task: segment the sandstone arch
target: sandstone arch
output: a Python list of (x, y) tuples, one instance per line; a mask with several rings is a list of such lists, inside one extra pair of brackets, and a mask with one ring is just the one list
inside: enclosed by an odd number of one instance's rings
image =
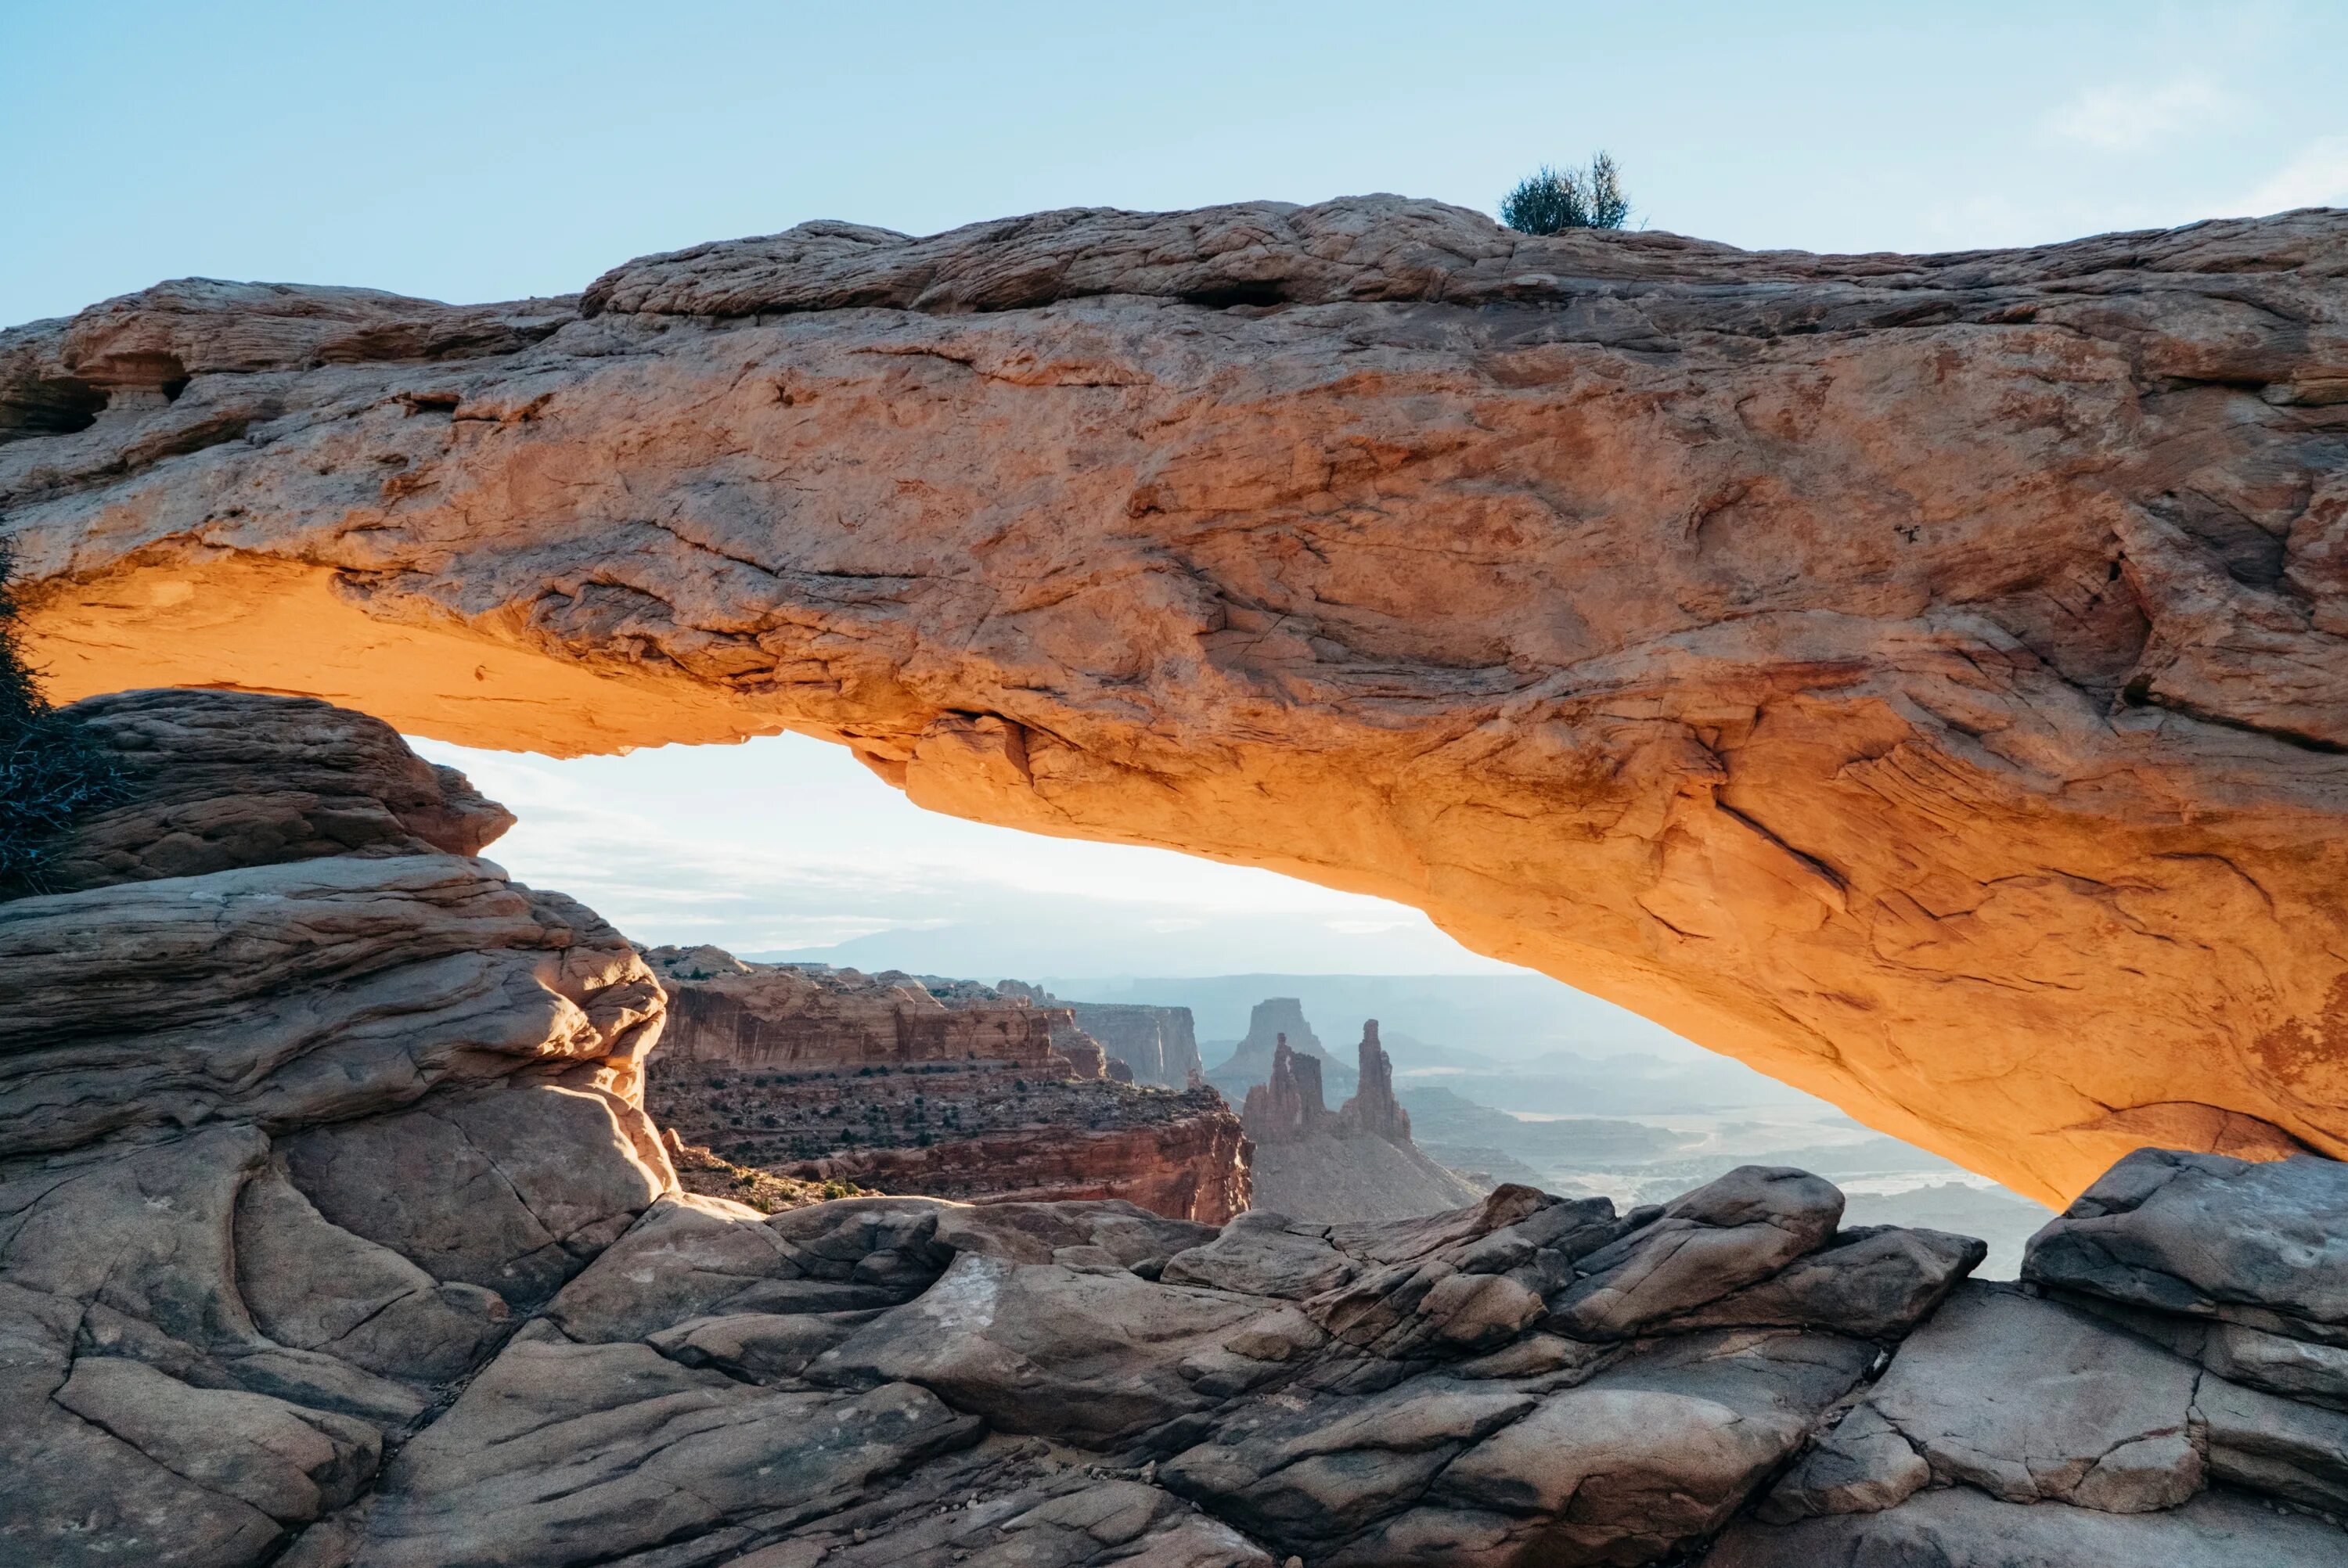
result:
[(1931, 257), (1751, 254), (1662, 234), (1519, 237), (1457, 208), (1377, 198), (1169, 214), (1044, 213), (921, 241), (840, 223), (629, 262), (577, 297), (464, 309), (358, 291), (180, 282), (0, 336), (0, 525), (31, 585), (35, 641), (63, 695), (170, 682), (314, 692), (448, 740), (572, 752), (798, 729), (846, 743), (922, 804), (1039, 831), (1169, 845), (1416, 903), (1470, 945), (1586, 986), (2044, 1199), (2066, 1197), (2135, 1144), (2348, 1155), (2348, 213), (2318, 210), (2024, 251)]

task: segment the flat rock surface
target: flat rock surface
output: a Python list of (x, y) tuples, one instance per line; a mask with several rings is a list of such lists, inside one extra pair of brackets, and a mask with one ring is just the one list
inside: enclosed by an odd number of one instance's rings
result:
[(794, 729), (843, 742), (922, 805), (1039, 831), (1183, 848), (1414, 903), (1473, 948), (1581, 984), (2049, 1203), (2064, 1203), (2132, 1148), (2348, 1155), (2348, 1087), (2333, 1028), (2348, 978), (2342, 747), (2348, 744), (2348, 214), (2320, 210), (2019, 250), (1927, 256), (1749, 253), (1663, 233), (1519, 236), (1460, 208), (1386, 196), (1148, 214), (1079, 209), (919, 238), (835, 222), (628, 261), (574, 298), (459, 308), (355, 290), (183, 281), (0, 335), (0, 525), (26, 572), (34, 650), (70, 696), (165, 681), (317, 693), (447, 740), (575, 753)]
[(2016, 1505), (1959, 1488), (1923, 1495), (1896, 1512), (1813, 1519), (1787, 1528), (1744, 1523), (1728, 1531), (1706, 1561), (1707, 1568), (2325, 1568), (2341, 1561), (2342, 1535), (2322, 1521), (2289, 1513), (2239, 1496), (2209, 1493), (2171, 1512), (2114, 1514), (2047, 1503)]

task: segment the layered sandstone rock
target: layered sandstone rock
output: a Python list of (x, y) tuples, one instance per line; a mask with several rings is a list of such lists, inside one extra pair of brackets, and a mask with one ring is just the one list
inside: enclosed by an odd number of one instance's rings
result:
[(663, 993), (632, 948), (598, 917), (561, 896), (525, 889), (470, 853), (510, 820), (451, 774), (427, 767), (376, 722), (302, 700), (245, 694), (137, 692), (77, 713), (126, 760), (127, 798), (72, 840), (59, 872), (81, 889), (0, 901), (0, 965), (12, 994), (0, 1049), (0, 1368), (12, 1417), (0, 1430), (0, 1560), (45, 1563), (244, 1564), (272, 1560), (310, 1522), (368, 1491), (385, 1460), (448, 1392), (675, 1183), (638, 1100), (642, 1061), (661, 1026)]
[(1966, 1284), (1904, 1345), (1890, 1368), (1776, 1486), (1753, 1521), (1732, 1531), (1709, 1560), (1745, 1568), (1833, 1561), (1911, 1561), (1950, 1564), (2188, 1565), (2312, 1561), (2343, 1549), (2312, 1523), (2240, 1505), (2242, 1492), (2334, 1519), (2348, 1514), (2348, 1264), (2338, 1238), (2348, 1215), (2348, 1167), (2306, 1157), (2271, 1164), (2147, 1150), (2120, 1163), (2031, 1243), (2021, 1287)]
[(477, 854), (515, 821), (503, 808), (480, 797), (456, 770), (424, 763), (381, 721), (319, 702), (235, 692), (129, 691), (78, 702), (72, 717), (106, 757), (116, 782), (113, 804), (75, 825), (42, 872), (40, 892), (66, 892), (129, 882), (347, 854)]
[(670, 1029), (654, 1065), (647, 1104), (664, 1126), (735, 1163), (792, 1179), (966, 1200), (1120, 1199), (1168, 1216), (1218, 1225), (1249, 1207), (1252, 1187), (1250, 1151), (1239, 1121), (1211, 1089), (1173, 1094), (1110, 1075), (1102, 1046), (1076, 1026), (1074, 1012), (1030, 987), (746, 962), (713, 947), (652, 949), (646, 959), (669, 988)]
[(1470, 945), (1591, 988), (2037, 1196), (2065, 1200), (2131, 1147), (2348, 1154), (2342, 746), (2347, 743), (2348, 213), (2310, 211), (2019, 251), (1921, 257), (1751, 254), (1660, 233), (1519, 236), (1460, 209), (1383, 197), (1174, 213), (1052, 212), (921, 240), (840, 223), (630, 262), (576, 299), (461, 309), (351, 291), (182, 282), (0, 340), (0, 511), (35, 595), (36, 648), (75, 694), (169, 680), (317, 692), (454, 741), (579, 752), (794, 728), (846, 743), (922, 804), (1042, 831), (1173, 846), (1416, 903)]
[(961, 997), (942, 999), (915, 978), (896, 972), (875, 976), (819, 966), (758, 964), (741, 960), (716, 948), (654, 948), (645, 959), (669, 986), (673, 1003), (664, 1049), (673, 1058), (748, 1069), (833, 1070), (980, 1060), (1013, 1063), (1038, 1075), (1101, 1077), (1097, 1046), (1093, 1046), (1086, 1073), (1055, 1048), (1053, 1009), (1037, 1009), (1021, 999)]

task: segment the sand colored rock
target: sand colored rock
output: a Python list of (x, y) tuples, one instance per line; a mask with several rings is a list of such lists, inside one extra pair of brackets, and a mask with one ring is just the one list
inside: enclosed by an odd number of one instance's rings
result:
[(2133, 1146), (2348, 1154), (2341, 763), (2348, 721), (2342, 433), (2348, 416), (2348, 215), (2317, 210), (2024, 250), (1926, 257), (1747, 253), (1661, 233), (1517, 236), (1458, 208), (1383, 197), (1169, 214), (1045, 213), (919, 240), (841, 223), (629, 262), (578, 299), (459, 309), (354, 291), (180, 282), (0, 337), (0, 523), (30, 578), (36, 648), (69, 695), (174, 681), (315, 692), (447, 739), (574, 753), (795, 729), (846, 743), (923, 805), (1050, 833), (1167, 845), (1416, 903), (1471, 946), (1580, 983), (2034, 1195), (2063, 1202)]

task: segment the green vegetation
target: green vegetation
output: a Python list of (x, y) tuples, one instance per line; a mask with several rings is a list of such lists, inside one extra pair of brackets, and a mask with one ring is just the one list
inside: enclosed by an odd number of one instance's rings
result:
[(0, 546), (0, 897), (44, 891), (43, 873), (53, 857), (58, 839), (74, 822), (119, 798), (121, 784), (112, 760), (74, 722), (51, 707), (27, 661), (17, 633), (18, 607), (9, 589), (13, 561)]
[(1546, 165), (1515, 187), (1500, 202), (1500, 220), (1506, 226), (1529, 234), (1551, 234), (1571, 229), (1622, 229), (1632, 210), (1614, 160), (1603, 150), (1595, 153), (1585, 169), (1555, 169)]

